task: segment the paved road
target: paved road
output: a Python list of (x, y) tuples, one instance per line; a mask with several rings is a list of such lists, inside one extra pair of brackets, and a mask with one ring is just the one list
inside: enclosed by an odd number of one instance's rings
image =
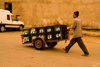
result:
[(100, 37), (91, 37), (87, 36), (83, 37), (83, 41), (84, 41), (90, 53), (91, 54), (87, 57), (81, 56), (83, 53), (77, 44), (77, 43), (75, 44), (69, 52), (70, 53), (66, 53), (61, 49), (63, 48), (70, 42), (68, 41), (65, 45), (65, 42), (63, 41), (59, 42), (57, 46), (56, 47), (52, 49), (38, 50), (37, 50), (30, 45), (31, 44), (22, 45), (21, 38), (20, 36), (22, 32), (20, 31), (11, 31), (13, 32), (8, 31), (8, 32), (1, 33), (0, 31), (0, 67), (100, 67)]

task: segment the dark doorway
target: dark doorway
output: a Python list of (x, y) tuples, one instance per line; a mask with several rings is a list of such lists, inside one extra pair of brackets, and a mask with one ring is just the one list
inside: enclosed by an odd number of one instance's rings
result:
[(5, 2), (5, 10), (9, 10), (12, 14), (12, 3), (10, 2)]

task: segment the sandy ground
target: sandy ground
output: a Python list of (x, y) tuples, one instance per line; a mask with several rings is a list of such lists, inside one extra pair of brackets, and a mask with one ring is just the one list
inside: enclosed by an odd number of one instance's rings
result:
[(77, 44), (77, 43), (73, 46), (69, 52), (70, 53), (65, 53), (65, 51), (63, 51), (63, 48), (69, 43), (69, 39), (66, 44), (65, 41), (61, 41), (57, 43), (59, 44), (52, 49), (38, 50), (37, 50), (30, 45), (32, 44), (28, 44), (22, 45), (21, 38), (21, 36), (19, 36), (23, 33), (20, 31), (7, 31), (9, 32), (5, 32), (1, 33), (0, 31), (0, 67), (100, 67), (100, 37), (95, 37), (85, 36), (82, 38), (88, 49), (90, 54), (88, 57), (80, 56), (84, 53), (82, 51)]

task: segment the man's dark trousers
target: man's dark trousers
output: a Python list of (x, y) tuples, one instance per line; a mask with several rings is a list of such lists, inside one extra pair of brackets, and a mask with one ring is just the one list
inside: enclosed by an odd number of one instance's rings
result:
[(81, 49), (83, 50), (84, 54), (89, 54), (89, 53), (87, 49), (82, 40), (80, 36), (79, 38), (72, 38), (69, 44), (68, 43), (68, 47), (67, 45), (65, 49), (68, 49), (68, 52), (72, 46), (77, 42)]

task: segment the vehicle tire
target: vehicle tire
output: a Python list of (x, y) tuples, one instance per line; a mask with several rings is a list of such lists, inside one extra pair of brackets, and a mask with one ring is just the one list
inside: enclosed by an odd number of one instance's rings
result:
[(34, 47), (38, 50), (43, 50), (45, 48), (45, 44), (42, 39), (38, 39), (40, 38), (34, 40)]
[(46, 42), (46, 43), (50, 49), (51, 48), (52, 48), (56, 46), (57, 44), (57, 42), (53, 42), (49, 43), (51, 42)]
[(3, 26), (1, 26), (0, 29), (1, 32), (4, 32), (5, 31), (5, 27)]
[(21, 26), (23, 25), (19, 26), (19, 31), (22, 31), (23, 30), (23, 26)]

